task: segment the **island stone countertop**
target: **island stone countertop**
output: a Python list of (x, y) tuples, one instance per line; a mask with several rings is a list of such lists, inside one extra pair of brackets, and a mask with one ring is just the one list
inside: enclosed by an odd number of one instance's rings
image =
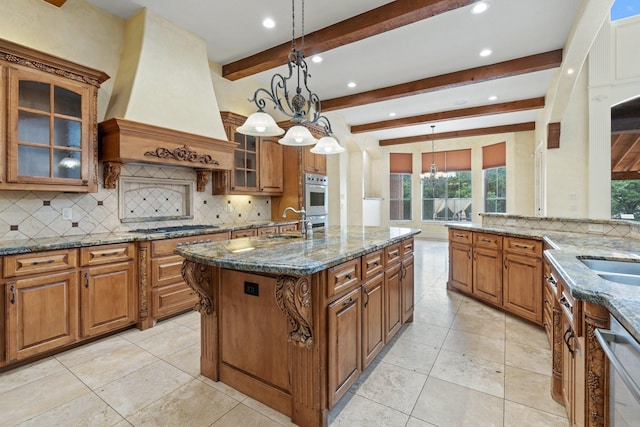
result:
[[(204, 227), (196, 229), (171, 231), (167, 232), (143, 233), (126, 231), (110, 233), (83, 234), (55, 237), (50, 237), (14, 240), (0, 240), (0, 255), (7, 255), (34, 252), (84, 247), (108, 244), (126, 243), (128, 242), (157, 240), (231, 231), (282, 225), (297, 224), (297, 220), (287, 220), (285, 221), (257, 221), (229, 224), (218, 224), (211, 227)], [(132, 229), (139, 227), (132, 225)]]
[(297, 276), (312, 274), (385, 247), (420, 233), (418, 229), (391, 227), (353, 227), (330, 226), (314, 230), (312, 238), (304, 238), (300, 232), (285, 233), (281, 235), (242, 238), (219, 242), (215, 242), (177, 248), (174, 252), (193, 262), (213, 266), (242, 271), (283, 274)]
[(480, 224), (468, 223), (464, 224), (450, 223), (446, 227), (480, 232), (495, 233), (512, 236), (543, 240), (553, 248), (545, 251), (545, 256), (557, 271), (569, 288), (571, 295), (580, 300), (603, 306), (640, 342), (640, 286), (622, 284), (603, 279), (585, 265), (580, 259), (587, 258), (640, 262), (640, 240), (618, 237), (610, 237), (594, 234), (577, 233), (505, 227), (486, 227)]

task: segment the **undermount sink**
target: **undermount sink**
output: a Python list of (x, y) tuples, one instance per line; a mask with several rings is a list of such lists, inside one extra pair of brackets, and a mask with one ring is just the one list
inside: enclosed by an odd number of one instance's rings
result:
[(635, 286), (640, 286), (640, 262), (583, 258), (579, 258), (579, 260), (603, 279), (623, 284)]

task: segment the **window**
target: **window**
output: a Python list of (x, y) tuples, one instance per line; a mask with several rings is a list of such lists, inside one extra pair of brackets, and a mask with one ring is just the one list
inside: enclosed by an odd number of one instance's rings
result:
[(449, 221), (453, 220), (462, 221), (471, 221), (472, 203), (471, 156), (471, 149), (432, 153), (422, 153), (422, 173), (430, 171), (431, 162), (435, 164), (439, 172), (436, 179), (422, 179), (422, 220)]
[(412, 167), (412, 153), (390, 153), (390, 221), (411, 220), (411, 185), (413, 168)]
[(640, 180), (611, 180), (611, 212), (612, 218), (635, 220), (640, 220)]
[(494, 144), (482, 147), (483, 174), (484, 188), (484, 212), (498, 212), (502, 213), (506, 212), (506, 143), (502, 142), (497, 144)]
[(615, 0), (613, 4), (611, 9), (611, 13), (610, 17), (611, 21), (621, 20), (622, 19), (640, 14), (640, 2), (637, 0)]
[(411, 174), (401, 173), (392, 173), (390, 176), (390, 220), (411, 220)]
[(497, 212), (502, 213), (506, 212), (506, 167), (502, 166), (483, 170), (484, 178), (485, 202), (485, 212)]

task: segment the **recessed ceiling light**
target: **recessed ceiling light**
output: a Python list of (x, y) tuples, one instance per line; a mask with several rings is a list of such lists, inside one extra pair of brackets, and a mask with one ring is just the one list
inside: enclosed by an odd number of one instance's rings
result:
[(350, 82), (347, 84), (348, 88), (354, 88), (356, 87), (356, 83), (354, 82)]
[(486, 57), (492, 54), (492, 50), (488, 49), (485, 49), (480, 52), (480, 56), (485, 57)]
[(569, 75), (572, 75), (574, 72), (573, 68), (569, 68), (567, 71), (568, 76)]
[(323, 59), (322, 57), (318, 55), (314, 55), (311, 59), (314, 63), (319, 63), (323, 61)]
[(396, 115), (396, 113), (395, 112), (391, 112), (390, 114), (389, 112), (389, 117), (395, 117)]
[(498, 97), (494, 95), (493, 95), (488, 98), (490, 101), (494, 101), (498, 99)]
[(265, 18), (262, 23), (263, 26), (270, 29), (275, 27), (275, 21), (271, 18)]
[(485, 2), (478, 2), (472, 7), (471, 12), (474, 14), (480, 14), (484, 12), (488, 9), (489, 5)]

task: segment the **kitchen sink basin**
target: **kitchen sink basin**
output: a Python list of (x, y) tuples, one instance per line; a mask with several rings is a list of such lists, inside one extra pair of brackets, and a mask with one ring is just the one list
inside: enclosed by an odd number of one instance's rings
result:
[(640, 262), (626, 261), (580, 258), (579, 260), (603, 279), (623, 284), (635, 286), (640, 286)]

